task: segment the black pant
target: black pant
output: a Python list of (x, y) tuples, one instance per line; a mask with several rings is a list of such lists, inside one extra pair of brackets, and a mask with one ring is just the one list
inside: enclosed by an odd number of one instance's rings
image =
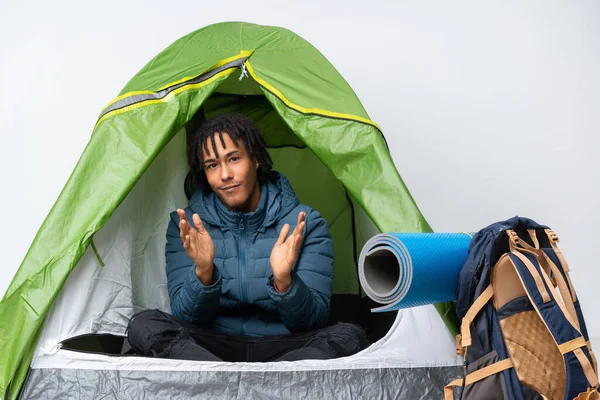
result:
[(344, 323), (309, 332), (285, 335), (259, 337), (237, 336), (221, 334), (211, 330), (199, 327), (189, 322), (176, 318), (169, 314), (158, 310), (145, 310), (133, 316), (130, 321), (127, 330), (128, 341), (136, 354), (152, 357), (204, 361), (254, 362), (281, 361), (290, 361), (306, 359), (329, 359), (352, 355), (366, 348), (369, 344), (364, 331), (356, 325)]

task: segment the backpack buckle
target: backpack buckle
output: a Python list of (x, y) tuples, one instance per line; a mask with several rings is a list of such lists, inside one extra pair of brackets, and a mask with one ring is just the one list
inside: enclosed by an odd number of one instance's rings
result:
[(535, 252), (537, 249), (519, 237), (517, 233), (513, 230), (506, 230), (506, 232), (512, 245), (520, 250), (530, 252)]
[(559, 238), (557, 234), (553, 231), (551, 230), (547, 230), (547, 233), (549, 238), (553, 243), (557, 243), (559, 242)]
[(512, 230), (507, 230), (506, 233), (508, 236), (512, 244), (516, 246), (520, 241), (520, 239), (516, 232)]
[(457, 335), (456, 336), (456, 355), (462, 355), (465, 353), (465, 349), (462, 345), (462, 336), (463, 335), (459, 334)]

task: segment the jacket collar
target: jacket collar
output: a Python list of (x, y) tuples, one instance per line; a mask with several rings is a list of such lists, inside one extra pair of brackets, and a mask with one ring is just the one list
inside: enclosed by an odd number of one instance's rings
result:
[(266, 214), (266, 208), (268, 197), (268, 191), (265, 184), (260, 187), (260, 196), (259, 203), (255, 211), (248, 213), (230, 211), (219, 197), (213, 194), (212, 198), (217, 215), (218, 215), (221, 226), (237, 231), (242, 223), (248, 231), (255, 231), (262, 227)]
[(192, 211), (199, 214), (203, 221), (225, 229), (232, 229), (235, 233), (239, 231), (240, 224), (243, 219), (246, 231), (262, 231), (276, 222), (299, 204), (298, 200), (288, 180), (283, 174), (275, 172), (275, 180), (264, 182), (261, 188), (261, 195), (257, 209), (250, 213), (234, 212), (228, 209), (215, 193), (211, 192), (207, 194), (197, 191), (190, 200), (190, 207)]

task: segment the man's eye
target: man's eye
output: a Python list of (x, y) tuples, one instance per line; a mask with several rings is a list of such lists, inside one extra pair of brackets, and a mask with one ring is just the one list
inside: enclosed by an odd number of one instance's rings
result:
[(208, 169), (211, 169), (216, 168), (217, 164), (216, 166), (216, 163), (211, 163), (213, 164), (209, 164), (205, 167)]
[(230, 161), (234, 162), (239, 160), (241, 158), (237, 156), (233, 156), (235, 157), (231, 157)]

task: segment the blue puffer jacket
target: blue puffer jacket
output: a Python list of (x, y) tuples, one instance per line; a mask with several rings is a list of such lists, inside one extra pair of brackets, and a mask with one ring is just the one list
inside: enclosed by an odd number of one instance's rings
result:
[[(333, 279), (333, 247), (327, 223), (318, 212), (305, 205), (300, 204), (288, 180), (280, 173), (275, 183), (269, 182), (262, 186), (259, 205), (253, 213), (231, 212), (212, 191), (208, 196), (199, 191), (191, 198), (189, 207), (185, 209), (189, 222), (194, 212), (198, 213), (215, 244), (215, 255), (214, 284), (205, 287), (196, 276), (194, 263), (184, 250), (178, 229), (179, 218), (176, 212), (171, 213), (171, 218), (167, 232), (166, 263), (169, 294), (173, 316), (228, 334), (255, 336), (276, 335), (309, 330), (325, 326), (328, 318)], [(292, 273), (292, 283), (288, 290), (281, 294), (274, 289), (270, 259), (270, 253), (285, 223), (289, 223), (293, 231), (300, 211), (306, 212), (306, 222), (301, 252)]]

